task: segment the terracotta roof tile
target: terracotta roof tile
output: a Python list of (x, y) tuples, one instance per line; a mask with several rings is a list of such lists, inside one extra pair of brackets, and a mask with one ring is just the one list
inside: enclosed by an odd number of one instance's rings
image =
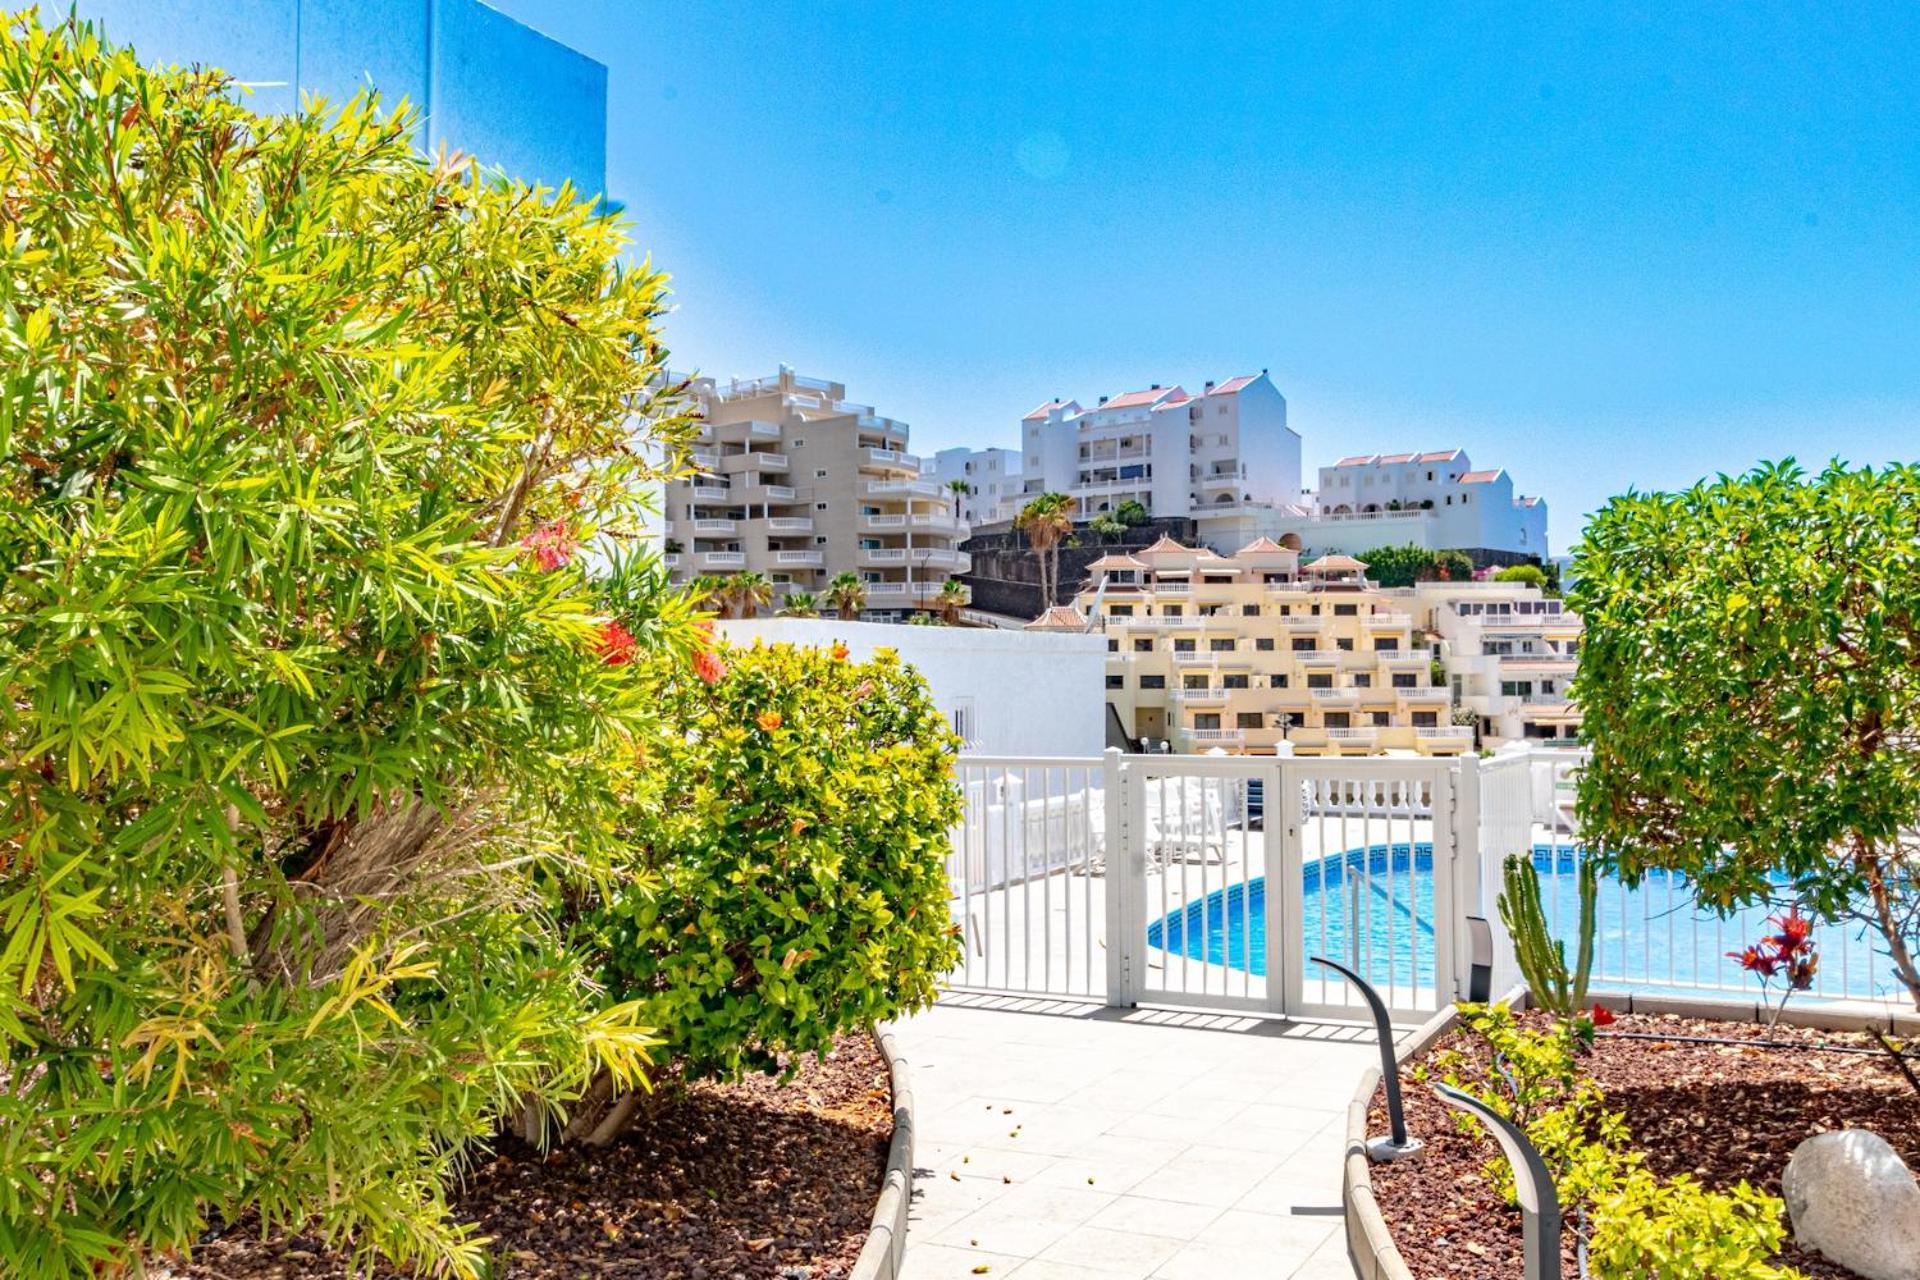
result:
[(1447, 461), (1459, 457), (1462, 451), (1458, 448), (1449, 450), (1423, 453), (1418, 456), (1418, 461), (1425, 462)]
[(1460, 484), (1478, 484), (1491, 482), (1498, 478), (1502, 473), (1500, 469), (1465, 472), (1460, 477)]
[(1068, 407), (1071, 403), (1070, 401), (1054, 399), (1040, 405), (1023, 417), (1022, 421), (1032, 421), (1043, 420), (1048, 417), (1051, 412)]
[(1176, 386), (1130, 392), (1112, 398), (1098, 408), (1103, 409), (1130, 408), (1152, 405), (1172, 395), (1185, 396), (1184, 390)]
[(1256, 381), (1260, 375), (1242, 375), (1230, 379), (1216, 386), (1206, 394), (1215, 395), (1229, 395), (1234, 394)]
[(1375, 455), (1357, 455), (1340, 459), (1335, 465), (1339, 467), (1346, 467), (1367, 465), (1375, 461)]
[(1069, 606), (1056, 605), (1048, 609), (1038, 618), (1023, 628), (1029, 630), (1069, 630), (1083, 633), (1087, 628), (1087, 621)]

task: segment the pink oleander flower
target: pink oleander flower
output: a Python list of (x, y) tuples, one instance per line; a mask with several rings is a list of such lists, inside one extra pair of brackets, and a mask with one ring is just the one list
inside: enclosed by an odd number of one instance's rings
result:
[(727, 675), (727, 667), (717, 652), (711, 649), (699, 649), (693, 654), (692, 661), (693, 671), (698, 678), (708, 685), (716, 684)]
[(564, 520), (554, 520), (538, 526), (523, 539), (521, 545), (530, 552), (537, 566), (544, 572), (554, 571), (570, 563), (575, 547), (573, 535)]
[(618, 621), (608, 621), (600, 627), (596, 650), (606, 665), (619, 666), (629, 664), (636, 655), (638, 644), (636, 637)]

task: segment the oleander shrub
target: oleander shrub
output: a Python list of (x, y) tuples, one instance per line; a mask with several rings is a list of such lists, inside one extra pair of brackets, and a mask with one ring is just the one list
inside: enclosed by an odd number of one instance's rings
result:
[(513, 188), (454, 158), (429, 163), (408, 143), (415, 123), (369, 99), (269, 119), (246, 111), (220, 73), (149, 69), (73, 20), (47, 28), (29, 14), (0, 31), (0, 1065), (0, 1274), (31, 1280), (137, 1272), (145, 1254), (190, 1248), (211, 1219), (307, 1232), (412, 1270), (467, 1277), (485, 1268), (481, 1243), (448, 1217), (443, 1188), (469, 1145), (530, 1104), (559, 1108), (596, 1078), (639, 1081), (651, 1042), (636, 1004), (607, 1001), (555, 909), (611, 875), (638, 749), (657, 726), (639, 656), (692, 642), (684, 608), (629, 563), (615, 619), (583, 572), (582, 539), (621, 531), (654, 478), (636, 443), (678, 452), (689, 423), (661, 400), (663, 276), (622, 267), (618, 227), (572, 192)]
[(648, 787), (633, 808), (629, 830), (636, 869), (658, 888), (613, 896), (600, 915), (607, 957), (604, 978), (613, 998), (636, 1000), (687, 1074), (726, 1078), (779, 1068), (783, 1059), (829, 1047), (836, 1034), (930, 1004), (939, 978), (959, 960), (959, 930), (950, 919), (945, 860), (962, 801), (951, 772), (958, 742), (917, 674), (889, 650), (855, 663), (845, 650), (760, 645), (713, 650), (692, 666), (668, 663), (658, 679), (668, 728), (641, 771)]

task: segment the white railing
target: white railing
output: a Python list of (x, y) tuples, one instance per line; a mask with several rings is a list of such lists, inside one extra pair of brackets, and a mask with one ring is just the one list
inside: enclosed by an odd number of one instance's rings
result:
[[(1575, 803), (1582, 752), (1515, 748), (1487, 757), (1273, 757), (1109, 754), (1068, 760), (962, 756), (957, 772), (967, 808), (949, 859), (954, 919), (964, 931), (966, 958), (949, 979), (956, 985), (1139, 1004), (1191, 1005), (1261, 1014), (1360, 1018), (1358, 993), (1306, 957), (1327, 955), (1369, 976), (1398, 1020), (1422, 1019), (1441, 1003), (1465, 996), (1470, 967), (1468, 916), (1490, 921), (1495, 939), (1493, 991), (1505, 991), (1519, 976), (1495, 906), (1505, 854), (1526, 853), (1540, 874), (1544, 912), (1556, 936), (1568, 942), (1578, 913), (1577, 869), (1594, 854), (1579, 841)], [(1631, 890), (1612, 876), (1602, 876), (1594, 980), (1596, 990), (1721, 994), (1752, 1003), (1752, 980), (1727, 956), (1765, 933), (1768, 905), (1742, 909), (1726, 920), (1698, 908), (1685, 880), (1651, 872)], [(1816, 926), (1823, 961), (1810, 998), (1887, 999), (1898, 996), (1884, 960), (1858, 928)], [(1245, 737), (1239, 729), (1173, 730), (1195, 752)], [(1375, 729), (1288, 730), (1301, 743), (1344, 742)], [(1424, 741), (1461, 741), (1471, 731), (1464, 725), (1418, 727)]]
[(1445, 726), (1417, 726), (1415, 730), (1417, 738), (1425, 740), (1469, 740), (1473, 731), (1471, 726), (1461, 725), (1447, 725)]
[(1370, 627), (1401, 628), (1412, 626), (1413, 618), (1409, 613), (1377, 612), (1363, 616), (1363, 624)]
[(1328, 726), (1325, 730), (1327, 737), (1332, 740), (1364, 742), (1370, 742), (1378, 738), (1379, 726), (1347, 727)]
[(784, 533), (811, 533), (815, 524), (811, 517), (773, 517), (766, 520), (765, 526), (769, 532)]
[(699, 485), (693, 488), (693, 497), (698, 501), (725, 502), (731, 499), (732, 495), (731, 491), (728, 487)]
[(803, 550), (801, 551), (777, 551), (774, 556), (775, 564), (818, 567), (824, 564), (824, 554), (818, 551)]
[(860, 559), (879, 564), (906, 563), (907, 551), (903, 548), (860, 548), (859, 553)]
[(1195, 688), (1179, 687), (1170, 691), (1175, 701), (1198, 703), (1223, 703), (1227, 700), (1229, 691), (1222, 687)]
[(797, 495), (793, 487), (769, 484), (762, 485), (767, 501), (793, 501)]
[(747, 459), (751, 464), (761, 469), (787, 470), (790, 464), (788, 456), (783, 453), (767, 451), (751, 451), (737, 456)]
[(744, 568), (746, 563), (746, 555), (742, 552), (713, 551), (698, 553), (697, 560), (702, 567), (713, 568)]
[(1150, 584), (1150, 589), (1157, 594), (1172, 595), (1186, 595), (1191, 593), (1191, 583), (1182, 581), (1160, 581)]
[(1340, 688), (1311, 688), (1307, 691), (1313, 699), (1329, 701), (1357, 699), (1360, 690), (1350, 687)]
[(1195, 743), (1220, 744), (1232, 744), (1242, 742), (1245, 732), (1238, 729), (1193, 728), (1180, 730), (1183, 734)]
[(690, 455), (690, 459), (695, 468), (703, 472), (714, 473), (718, 471), (720, 464), (720, 455), (702, 452), (696, 452)]
[(691, 521), (694, 534), (731, 534), (737, 531), (737, 523), (734, 519), (704, 518)]

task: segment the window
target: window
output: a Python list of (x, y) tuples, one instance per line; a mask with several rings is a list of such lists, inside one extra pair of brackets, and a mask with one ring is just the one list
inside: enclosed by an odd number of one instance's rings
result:
[(1332, 673), (1307, 673), (1307, 688), (1312, 689), (1330, 689), (1334, 687)]
[(951, 710), (951, 721), (954, 731), (965, 744), (972, 745), (976, 740), (977, 720), (972, 699), (961, 699)]
[(1326, 728), (1338, 728), (1343, 729), (1351, 727), (1351, 718), (1348, 712), (1330, 712), (1325, 713), (1323, 717), (1323, 723)]
[(1241, 615), (1251, 617), (1258, 616), (1260, 612), (1260, 606), (1257, 604), (1243, 604), (1241, 607)]
[(1217, 652), (1234, 652), (1236, 642), (1232, 637), (1226, 638), (1212, 638), (1209, 642), (1210, 651)]
[(1374, 644), (1376, 652), (1397, 652), (1399, 648), (1399, 641), (1397, 637), (1377, 637)]
[(1243, 730), (1252, 729), (1261, 729), (1265, 727), (1263, 714), (1258, 712), (1239, 712), (1236, 718), (1236, 727)]
[(1133, 642), (1133, 652), (1152, 652), (1154, 645), (1154, 641), (1150, 638), (1136, 637)]
[(1244, 690), (1250, 687), (1248, 674), (1240, 673), (1236, 674), (1228, 674), (1223, 677), (1223, 686), (1230, 690)]
[(1108, 653), (1118, 652), (1119, 648), (1119, 642), (1117, 637), (1109, 637), (1107, 641)]
[(1142, 674), (1139, 679), (1139, 687), (1144, 690), (1162, 690), (1166, 688), (1165, 676), (1158, 674)]
[(1105, 678), (1105, 687), (1108, 689), (1120, 689), (1124, 688), (1124, 676), (1120, 674), (1107, 674)]
[(1190, 638), (1175, 638), (1174, 643), (1174, 652), (1179, 653), (1190, 653), (1196, 651), (1196, 642)]
[(1278, 713), (1281, 726), (1286, 729), (1291, 729), (1303, 727), (1305, 723), (1305, 713), (1297, 711), (1288, 711)]
[(1275, 647), (1275, 643), (1273, 637), (1259, 637), (1255, 639), (1256, 651), (1267, 652), (1273, 651)]
[(1392, 687), (1398, 689), (1410, 689), (1418, 687), (1416, 673), (1392, 673)]
[(1317, 642), (1314, 638), (1306, 637), (1296, 637), (1291, 640), (1291, 648), (1293, 652), (1317, 652)]
[(806, 442), (804, 438), (797, 438), (792, 441), (791, 447), (796, 449), (805, 447)]
[(1383, 711), (1370, 712), (1372, 725), (1376, 727), (1389, 727), (1391, 722), (1390, 713)]
[(1289, 676), (1285, 673), (1274, 673), (1270, 675), (1269, 682), (1271, 688), (1282, 689), (1289, 687)]
[(1352, 617), (1357, 616), (1358, 608), (1357, 604), (1335, 604), (1333, 611), (1335, 617)]
[(1414, 727), (1438, 727), (1438, 713), (1434, 711), (1416, 711), (1411, 714)]
[(1217, 731), (1220, 727), (1220, 717), (1218, 713), (1199, 713), (1194, 716), (1196, 729), (1206, 731)]
[(1341, 638), (1336, 638), (1336, 648), (1341, 651), (1346, 652), (1353, 652), (1355, 649), (1355, 643), (1352, 637), (1343, 637)]
[(827, 477), (828, 473), (827, 469), (815, 469), (815, 479), (823, 479)]
[(1109, 616), (1118, 617), (1131, 617), (1134, 613), (1134, 606), (1130, 603), (1124, 604), (1114, 604), (1109, 606)]
[(1372, 688), (1372, 674), (1363, 672), (1354, 674), (1353, 683), (1355, 688)]
[(1207, 676), (1203, 674), (1189, 674), (1183, 677), (1182, 688), (1188, 690), (1204, 690), (1208, 688), (1209, 681)]
[(1169, 618), (1178, 618), (1184, 616), (1184, 610), (1183, 606), (1176, 604), (1169, 604), (1162, 607), (1162, 615)]
[(824, 535), (815, 535), (814, 540), (815, 546), (825, 546), (828, 542), (828, 538)]
[(1531, 682), (1521, 681), (1501, 681), (1501, 692), (1503, 696), (1518, 697), (1529, 695), (1533, 691)]
[(829, 504), (826, 502), (815, 502), (815, 510), (823, 512), (829, 510)]

